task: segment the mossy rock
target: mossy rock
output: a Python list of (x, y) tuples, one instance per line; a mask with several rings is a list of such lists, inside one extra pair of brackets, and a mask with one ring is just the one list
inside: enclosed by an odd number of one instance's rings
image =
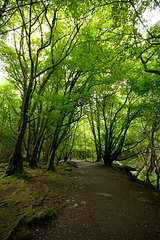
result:
[(22, 218), (16, 225), (14, 228), (9, 234), (7, 238), (4, 239), (8, 240), (31, 240), (33, 239), (27, 228), (26, 223), (24, 220), (24, 218)]
[(116, 166), (114, 167), (113, 165), (113, 169), (115, 169), (117, 171), (122, 172), (120, 173), (125, 174), (131, 177), (132, 177), (132, 173), (133, 171), (136, 172), (138, 171), (134, 168), (127, 166)]
[(70, 166), (78, 168), (76, 167), (78, 167), (76, 163), (72, 161), (67, 161), (67, 164)]
[(141, 202), (147, 203), (153, 205), (153, 203), (149, 200), (145, 198), (141, 197), (143, 198), (137, 199)]
[(7, 240), (29, 240), (33, 239), (31, 234), (29, 228), (47, 224), (49, 220), (52, 220), (57, 218), (57, 211), (54, 209), (53, 208), (46, 210), (42, 210), (38, 212), (34, 215), (31, 213), (24, 216), (16, 223), (14, 227), (8, 234), (9, 235), (4, 238)]
[(66, 171), (72, 171), (72, 168), (70, 167), (65, 168)]
[(58, 215), (56, 210), (52, 208), (47, 210), (42, 210), (38, 212), (32, 217), (28, 220), (27, 221), (27, 225), (31, 227), (34, 226), (42, 225), (43, 223), (43, 225), (47, 223), (48, 221), (52, 219), (56, 219)]

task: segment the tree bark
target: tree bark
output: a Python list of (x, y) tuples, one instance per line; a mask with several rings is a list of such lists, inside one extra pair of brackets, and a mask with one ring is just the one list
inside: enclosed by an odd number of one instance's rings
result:
[(48, 162), (47, 171), (55, 171), (54, 164), (55, 156), (57, 148), (58, 147), (54, 147), (51, 152)]
[(23, 164), (22, 149), (23, 139), (27, 123), (28, 122), (25, 122), (20, 130), (20, 132), (19, 132), (15, 146), (15, 147), (12, 157), (10, 158), (9, 165), (6, 171), (5, 176), (8, 176), (16, 173), (19, 174), (17, 173), (22, 173), (23, 171)]
[(20, 119), (22, 123), (20, 128), (19, 131), (13, 154), (9, 162), (9, 165), (6, 171), (5, 176), (8, 176), (17, 173), (22, 173), (23, 171), (23, 165), (22, 148), (23, 140), (27, 125), (28, 121), (28, 115), (29, 103), (31, 95), (33, 80), (32, 78), (29, 84), (25, 100), (24, 99), (24, 104), (22, 104), (22, 110), (21, 119)]

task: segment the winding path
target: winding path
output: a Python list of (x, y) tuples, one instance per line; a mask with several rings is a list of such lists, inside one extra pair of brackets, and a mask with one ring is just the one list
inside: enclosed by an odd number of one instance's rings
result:
[(156, 240), (160, 239), (160, 196), (154, 189), (146, 187), (143, 185), (133, 182), (129, 177), (111, 169), (107, 169), (99, 164), (77, 161), (78, 167), (77, 173), (74, 180), (75, 182), (74, 186), (67, 194), (67, 198), (64, 200), (59, 217), (55, 224), (55, 226), (52, 231), (46, 233), (46, 239), (61, 240)]

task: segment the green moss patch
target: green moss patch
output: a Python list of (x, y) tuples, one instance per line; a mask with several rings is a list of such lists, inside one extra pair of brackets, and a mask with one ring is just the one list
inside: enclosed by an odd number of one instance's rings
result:
[[(31, 170), (26, 165), (24, 173), (17, 176), (9, 176), (4, 178), (0, 178), (0, 235), (2, 240), (8, 239), (12, 240), (16, 239), (31, 239), (30, 226), (35, 227), (38, 225), (46, 223), (50, 220), (54, 220), (57, 216), (57, 212), (55, 209), (59, 206), (64, 195), (62, 191), (66, 187), (66, 180), (74, 171), (69, 172), (65, 170), (68, 167), (75, 169), (75, 164), (69, 163), (63, 163), (56, 167), (56, 172), (52, 173), (50, 172), (46, 172), (44, 168), (37, 169)], [(2, 169), (0, 165), (1, 170), (5, 169), (3, 165)]]

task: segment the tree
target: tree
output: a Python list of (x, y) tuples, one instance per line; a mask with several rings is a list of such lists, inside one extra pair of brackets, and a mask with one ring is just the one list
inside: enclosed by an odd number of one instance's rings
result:
[[(28, 122), (29, 111), (31, 110), (32, 102), (35, 95), (41, 95), (46, 84), (54, 71), (69, 54), (76, 44), (76, 37), (81, 27), (81, 23), (70, 19), (72, 24), (62, 21), (64, 13), (48, 2), (41, 4), (40, 3), (35, 6), (32, 0), (30, 5), (21, 5), (19, 1), (16, 1), (18, 12), (14, 17), (14, 23), (17, 27), (17, 29), (14, 33), (14, 46), (15, 50), (11, 47), (6, 46), (6, 44), (1, 45), (2, 52), (1, 56), (6, 63), (6, 69), (11, 79), (15, 84), (21, 94), (22, 102), (16, 143), (14, 152), (12, 157), (11, 157), (9, 166), (6, 172), (7, 175), (23, 171), (22, 146), (24, 136)], [(18, 25), (22, 26), (19, 31)], [(37, 35), (36, 42), (35, 40), (36, 34)], [(63, 24), (63, 30), (61, 29)], [(48, 29), (47, 33), (45, 29)], [(12, 67), (10, 66), (12, 61)]]
[[(144, 133), (147, 137), (148, 140), (147, 153), (145, 157), (145, 165), (147, 168), (146, 175), (146, 179), (149, 183), (150, 181), (150, 173), (155, 172), (157, 176), (157, 188), (159, 189), (160, 168), (159, 153), (159, 139), (158, 135), (160, 123), (159, 108), (159, 93), (156, 97), (157, 94), (153, 92), (153, 88), (152, 88), (150, 93), (150, 97), (149, 98), (150, 102), (147, 103), (146, 109), (147, 115), (144, 113), (143, 117), (144, 123)], [(158, 100), (157, 98), (158, 96)]]
[[(92, 99), (92, 105), (88, 106), (87, 113), (90, 122), (91, 128), (94, 138), (95, 145), (96, 151), (98, 155), (97, 157), (99, 160), (101, 156), (102, 157), (106, 166), (112, 166), (112, 162), (119, 159), (119, 155), (120, 156), (125, 145), (125, 141), (127, 133), (130, 127), (132, 121), (136, 118), (138, 114), (138, 110), (134, 110), (135, 97), (131, 90), (127, 90), (126, 97), (122, 91), (121, 87), (118, 88), (113, 90), (112, 92), (106, 91), (101, 92), (98, 96), (96, 93)], [(96, 128), (94, 127), (96, 123)]]
[[(102, 153), (101, 136), (100, 134), (101, 130), (101, 121), (100, 117), (101, 113), (100, 111), (100, 107), (98, 103), (97, 96), (95, 99), (95, 107), (93, 111), (91, 103), (90, 101), (89, 106), (89, 110), (87, 106), (87, 111), (86, 111), (90, 126), (91, 130), (93, 135), (94, 141), (96, 152), (97, 158), (97, 162), (100, 162), (102, 157)], [(94, 120), (95, 117), (95, 122)]]
[(54, 124), (54, 126), (50, 127), (51, 142), (49, 158), (47, 170), (54, 170), (54, 163), (56, 152), (58, 148), (62, 143), (65, 139), (66, 142), (68, 137), (69, 138), (72, 127), (81, 117), (82, 115), (82, 106), (84, 105), (85, 99), (85, 94), (89, 86), (89, 85), (84, 77), (83, 79), (84, 72), (83, 74), (82, 71), (76, 70), (72, 70), (71, 72), (71, 65), (69, 69), (68, 67), (67, 69), (67, 63), (65, 63), (65, 68), (62, 67), (60, 74), (61, 74), (61, 80), (59, 83), (59, 75), (58, 73), (56, 92), (53, 93), (53, 98), (57, 98), (56, 103), (54, 107), (54, 115), (56, 111), (56, 113)]
[[(135, 2), (130, 0), (131, 1), (129, 1), (133, 9), (134, 13), (135, 16), (133, 20), (133, 24), (134, 28), (133, 29), (134, 43), (137, 49), (135, 50), (137, 54), (137, 56), (141, 61), (144, 67), (145, 72), (149, 73), (153, 73), (159, 75), (160, 75), (159, 64), (159, 55), (160, 37), (159, 33), (160, 27), (160, 23), (158, 18), (154, 26), (149, 26), (148, 21), (149, 23), (149, 19), (145, 19), (144, 15), (146, 11), (147, 12), (154, 10), (154, 11), (159, 10), (159, 3), (156, 1), (151, 2), (147, 1), (136, 3)], [(139, 28), (138, 30), (140, 23), (143, 29), (144, 30), (140, 32)]]

